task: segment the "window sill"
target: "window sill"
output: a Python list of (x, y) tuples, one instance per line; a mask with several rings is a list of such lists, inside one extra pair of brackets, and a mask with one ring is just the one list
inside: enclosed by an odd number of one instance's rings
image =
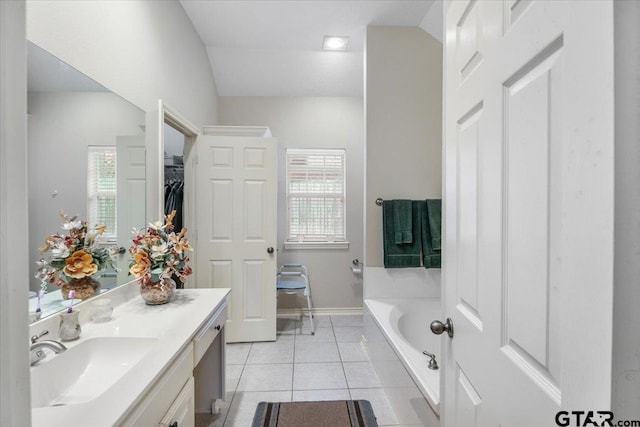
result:
[(341, 249), (349, 249), (349, 242), (287, 242), (287, 241), (283, 243), (285, 249), (303, 250), (318, 249), (322, 250)]

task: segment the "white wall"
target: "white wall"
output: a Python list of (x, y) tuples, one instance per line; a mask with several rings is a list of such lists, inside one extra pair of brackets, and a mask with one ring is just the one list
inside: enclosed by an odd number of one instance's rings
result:
[(640, 264), (637, 257), (640, 252), (640, 140), (640, 81), (637, 76), (640, 69), (640, 2), (614, 2), (615, 26), (615, 137), (616, 141), (615, 166), (615, 243), (614, 285), (613, 375), (613, 410), (617, 420), (640, 420), (640, 309)]
[(428, 12), (423, 18), (419, 26), (421, 28), (441, 43), (443, 43), (444, 38), (443, 1), (441, 0), (435, 0)]
[(367, 30), (365, 61), (366, 169), (365, 222), (365, 260), (366, 266), (383, 266), (382, 228), (382, 209), (374, 203), (376, 199), (424, 199), (441, 197), (441, 187), (442, 57), (442, 44), (419, 28), (370, 26)]
[(29, 382), (27, 308), (27, 280), (20, 280), (28, 270), (27, 229), (26, 123), (26, 77), (25, 8), (24, 0), (0, 1), (0, 234), (0, 426), (30, 426), (30, 387)]
[(161, 98), (197, 126), (217, 123), (217, 94), (205, 47), (178, 1), (152, 0), (109, 1), (99, 0), (86, 1), (64, 0), (29, 0), (27, 4), (27, 35), (28, 39), (147, 112), (157, 110), (157, 100)]
[[(61, 221), (57, 211), (62, 210), (71, 215), (79, 215), (79, 219), (87, 220), (87, 145), (116, 145), (117, 136), (143, 135), (141, 127), (145, 122), (145, 114), (139, 109), (115, 94), (103, 92), (31, 92), (28, 97), (28, 111), (30, 115), (28, 122), (29, 218), (29, 258), (31, 289), (36, 291), (40, 284), (33, 276), (36, 260), (42, 257), (36, 249), (44, 243), (44, 237), (60, 230)], [(58, 195), (52, 197), (54, 190)]]
[[(363, 103), (361, 98), (323, 98), (301, 97), (290, 98), (270, 97), (219, 97), (219, 122), (224, 125), (262, 125), (269, 126), (274, 137), (278, 138), (278, 264), (289, 263), (304, 263), (308, 268), (311, 281), (313, 303), (316, 308), (337, 308), (362, 307), (362, 288), (361, 279), (355, 277), (348, 268), (354, 258), (363, 259), (363, 245), (362, 213), (364, 143), (363, 132)], [(284, 250), (283, 243), (286, 237), (285, 148), (346, 148), (347, 200), (347, 239), (350, 243), (349, 250)], [(306, 302), (283, 294), (279, 299), (279, 308), (306, 307)]]

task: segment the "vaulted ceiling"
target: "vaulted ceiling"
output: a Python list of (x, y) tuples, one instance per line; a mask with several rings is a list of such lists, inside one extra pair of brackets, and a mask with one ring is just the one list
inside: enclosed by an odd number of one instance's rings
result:
[[(349, 1), (343, 0), (326, 1), (296, 0), (275, 1), (261, 0), (247, 1), (241, 0), (179, 0), (206, 47), (218, 90), (220, 96), (363, 96), (363, 48), (367, 25), (402, 26), (418, 26), (442, 40), (441, 12), (442, 2), (438, 0)], [(329, 52), (321, 50), (324, 35), (349, 36), (349, 44), (346, 52)]]

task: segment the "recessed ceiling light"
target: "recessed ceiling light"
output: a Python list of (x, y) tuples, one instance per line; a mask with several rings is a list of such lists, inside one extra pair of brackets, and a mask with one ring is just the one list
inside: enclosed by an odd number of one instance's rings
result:
[(325, 36), (323, 42), (323, 50), (334, 51), (345, 51), (347, 48), (349, 38), (345, 36)]

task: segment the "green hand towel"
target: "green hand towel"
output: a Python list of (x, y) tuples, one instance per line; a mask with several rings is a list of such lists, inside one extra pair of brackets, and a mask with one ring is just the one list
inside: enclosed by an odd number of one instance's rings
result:
[[(430, 225), (430, 215), (428, 209), (429, 201), (423, 201), (420, 205), (421, 239), (422, 243), (423, 263), (425, 268), (441, 268), (441, 253), (440, 249), (435, 249), (433, 246), (433, 238)], [(438, 233), (438, 242), (440, 239), (440, 233)], [(437, 230), (441, 229), (438, 225)]]
[(412, 218), (412, 205), (411, 200), (392, 200), (391, 203), (393, 207), (393, 217), (394, 239), (396, 244), (400, 244), (413, 243)]
[(432, 249), (437, 251), (441, 250), (441, 199), (427, 199), (426, 201), (429, 226), (431, 237)]
[(383, 238), (384, 264), (385, 268), (396, 268), (421, 267), (421, 242), (418, 236), (420, 237), (419, 202), (411, 202), (412, 229), (412, 233), (415, 237), (412, 243), (395, 244), (394, 213), (392, 201), (384, 201), (382, 206), (383, 210)]

